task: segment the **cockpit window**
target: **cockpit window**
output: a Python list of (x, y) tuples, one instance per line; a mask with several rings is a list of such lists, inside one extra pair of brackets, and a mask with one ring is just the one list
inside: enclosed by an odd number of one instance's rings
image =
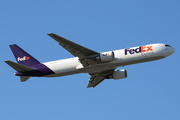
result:
[(167, 47), (172, 47), (169, 45), (164, 45)]

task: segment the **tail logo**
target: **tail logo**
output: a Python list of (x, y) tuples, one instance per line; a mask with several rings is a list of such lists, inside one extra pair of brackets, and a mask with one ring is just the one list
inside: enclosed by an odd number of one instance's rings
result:
[(109, 56), (109, 54), (107, 53), (105, 54), (102, 55), (104, 56)]
[(26, 56), (22, 57), (23, 58), (19, 57), (17, 58), (18, 62), (21, 61), (29, 60), (30, 58)]

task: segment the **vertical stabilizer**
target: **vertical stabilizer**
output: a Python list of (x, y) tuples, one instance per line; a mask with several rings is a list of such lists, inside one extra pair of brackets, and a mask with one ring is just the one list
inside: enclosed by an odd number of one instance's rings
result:
[(25, 51), (18, 46), (19, 45), (14, 44), (12, 45), (10, 45), (10, 47), (16, 59), (16, 60), (18, 63), (29, 67), (37, 64), (39, 64), (41, 63)]

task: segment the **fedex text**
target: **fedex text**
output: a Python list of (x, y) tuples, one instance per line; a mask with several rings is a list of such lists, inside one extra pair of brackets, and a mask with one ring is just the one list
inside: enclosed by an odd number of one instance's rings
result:
[(133, 49), (134, 48), (129, 48), (125, 49), (125, 55), (129, 54), (127, 53), (131, 54), (144, 52), (151, 51), (153, 51), (152, 46), (148, 46), (144, 45), (146, 46), (141, 46), (137, 48)]
[(30, 58), (26, 56), (22, 57), (23, 58), (19, 57), (16, 59), (19, 61), (29, 60)]

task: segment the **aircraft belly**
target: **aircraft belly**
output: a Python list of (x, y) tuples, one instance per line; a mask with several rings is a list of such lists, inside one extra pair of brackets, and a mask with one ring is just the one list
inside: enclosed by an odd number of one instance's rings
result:
[(158, 56), (149, 58), (136, 59), (138, 60), (125, 61), (120, 63), (116, 63), (115, 65), (120, 66), (124, 66), (134, 64), (146, 62), (157, 60), (164, 58), (166, 57), (164, 56)]
[(70, 75), (81, 73), (83, 72), (80, 70), (75, 70), (73, 71), (68, 71), (54, 74), (43, 76), (44, 77), (58, 77)]

